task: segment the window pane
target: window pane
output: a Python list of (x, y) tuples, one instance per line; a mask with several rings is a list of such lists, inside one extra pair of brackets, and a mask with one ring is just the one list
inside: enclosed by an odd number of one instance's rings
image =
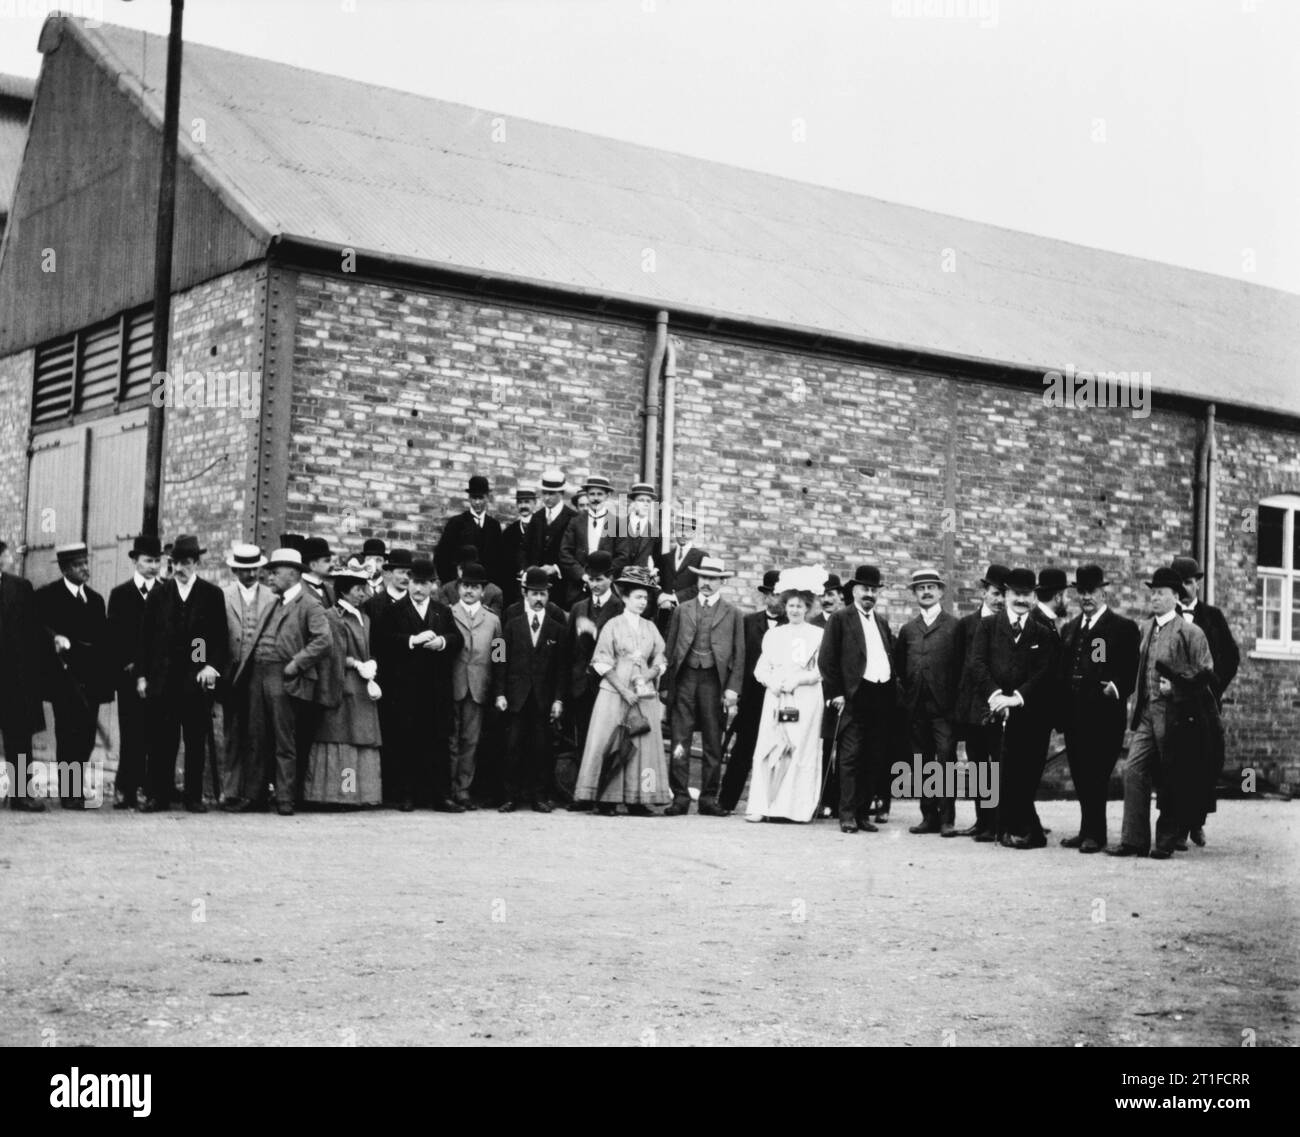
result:
[(1292, 581), (1291, 628), (1290, 638), (1292, 643), (1300, 643), (1300, 576), (1294, 576)]
[(1283, 567), (1283, 533), (1285, 510), (1276, 507), (1260, 506), (1259, 511), (1258, 556), (1257, 566), (1279, 568)]
[(1281, 640), (1282, 610), (1282, 590), (1283, 580), (1279, 577), (1264, 576), (1257, 578), (1257, 600), (1259, 615), (1259, 638), (1276, 641)]

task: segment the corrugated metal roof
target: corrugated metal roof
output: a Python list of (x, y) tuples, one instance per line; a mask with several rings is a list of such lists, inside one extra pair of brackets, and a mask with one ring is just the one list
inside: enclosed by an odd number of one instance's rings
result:
[(27, 78), (0, 73), (0, 218), (7, 213), (11, 204), (15, 185), (24, 152), (28, 120), (36, 82)]
[[(1156, 390), (1300, 415), (1300, 297), (1226, 278), (1093, 249), (512, 117), (505, 120), (505, 141), (494, 141), (491, 112), (186, 43), (181, 121), (206, 120), (206, 142), (194, 148), (182, 129), (182, 150), (231, 205), (270, 235), (308, 238), (395, 257), (652, 303), (673, 309), (813, 331), (872, 344), (1036, 368), (1148, 371)], [(91, 29), (73, 29), (161, 122), (165, 39), (105, 24)], [(957, 272), (942, 271), (944, 249), (954, 250)], [(655, 251), (654, 272), (643, 267), (645, 249)]]

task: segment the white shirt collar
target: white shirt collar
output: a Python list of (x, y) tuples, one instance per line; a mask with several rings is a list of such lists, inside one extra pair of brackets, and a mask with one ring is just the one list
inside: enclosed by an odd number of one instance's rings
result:
[(323, 584), (323, 578), (312, 572), (308, 571), (303, 573), (302, 579), (307, 581), (315, 585), (319, 586)]
[(1040, 600), (1037, 604), (1037, 608), (1055, 624), (1057, 617), (1055, 612), (1050, 606)]
[(419, 615), (423, 618), (427, 611), (430, 603), (432, 599), (432, 595), (428, 596), (422, 601), (416, 600), (413, 594), (410, 598), (412, 603)]
[(482, 606), (481, 601), (471, 605), (463, 600), (461, 600), (460, 603), (464, 609), (472, 615), (476, 614)]
[(178, 593), (183, 601), (187, 601), (197, 579), (197, 575), (190, 579), (188, 585), (182, 583), (179, 577), (175, 578)]
[(1157, 627), (1162, 628), (1175, 619), (1178, 614), (1175, 608), (1161, 616), (1156, 617), (1155, 623)]
[(152, 580), (145, 579), (137, 570), (133, 574), (133, 581), (138, 592), (142, 587), (151, 591), (153, 586), (156, 582), (156, 578)]
[(281, 599), (283, 604), (289, 604), (297, 597), (302, 590), (302, 580), (296, 583), (283, 594)]
[(84, 586), (74, 585), (66, 576), (62, 578), (65, 585), (74, 598), (81, 599), (83, 595), (82, 588)]
[(1194, 611), (1198, 603), (1197, 599), (1189, 601), (1180, 602), (1184, 611), (1190, 613)]
[(981, 603), (980, 613), (979, 611), (980, 618), (984, 618), (998, 614), (999, 609), (990, 609), (986, 604)]
[(548, 523), (553, 523), (556, 518), (560, 513), (563, 508), (563, 502), (559, 502), (553, 507), (546, 507), (545, 512)]
[(385, 589), (392, 600), (399, 601), (408, 595), (408, 590), (396, 590), (390, 585), (385, 585)]
[[(1022, 618), (1008, 608), (1006, 614), (1010, 623), (1013, 628), (1019, 624)], [(1026, 613), (1023, 619), (1027, 623), (1029, 613)]]
[(936, 604), (927, 609), (922, 609), (920, 613), (924, 622), (927, 627), (932, 626), (939, 616), (942, 610), (940, 604)]
[(242, 584), (242, 582), (236, 581), (237, 586), (245, 601), (252, 603), (255, 599), (257, 594), (258, 584), (256, 583), (247, 587)]
[(1083, 622), (1082, 626), (1088, 629), (1092, 628), (1107, 610), (1108, 605), (1102, 604), (1091, 617), (1084, 616)]

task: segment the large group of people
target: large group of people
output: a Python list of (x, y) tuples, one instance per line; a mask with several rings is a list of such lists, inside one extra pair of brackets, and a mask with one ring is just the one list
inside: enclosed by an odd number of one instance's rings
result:
[[(747, 821), (804, 822), (830, 816), (844, 833), (877, 832), (899, 798), (919, 798), (920, 817), (909, 831), (1032, 850), (1048, 843), (1034, 804), (1054, 731), (1061, 731), (1080, 812), (1080, 830), (1059, 843), (1082, 852), (1161, 857), (1201, 843), (1224, 759), (1220, 701), (1238, 666), (1238, 651), (1222, 613), (1199, 599), (1200, 566), (1181, 556), (1149, 575), (1150, 615), (1139, 625), (1108, 606), (1105, 570), (989, 566), (979, 581), (979, 607), (959, 617), (942, 605), (949, 581), (928, 565), (909, 571), (916, 614), (895, 629), (876, 607), (886, 578), (870, 563), (840, 577), (815, 564), (775, 568), (764, 574), (757, 610), (746, 614), (725, 593), (732, 574), (723, 559), (695, 546), (692, 519), (680, 516), (661, 549), (654, 486), (638, 482), (619, 500), (608, 478), (589, 476), (568, 504), (564, 474), (548, 469), (539, 490), (518, 489), (514, 517), (493, 517), (488, 479), (471, 477), (466, 510), (448, 519), (430, 557), (371, 538), (346, 558), (321, 537), (287, 534), (272, 552), (236, 542), (223, 558), (232, 579), (221, 587), (200, 575), (208, 552), (196, 536), (137, 537), (130, 552), (134, 572), (104, 599), (91, 588), (85, 544), (57, 548), (58, 579), (37, 590), (12, 572), (0, 572), (0, 723), (10, 807), (37, 812), (46, 807), (25, 772), (50, 703), (63, 808), (85, 808), (84, 776), (101, 730), (100, 706), (116, 701), (119, 730), (114, 808), (166, 811), (177, 797), (177, 757), (184, 750), (179, 798), (185, 809), (292, 813), (301, 806), (550, 812), (558, 805), (603, 816), (686, 815), (730, 815), (745, 797)], [(1106, 790), (1129, 731), (1121, 835), (1107, 844)], [(958, 829), (958, 802), (973, 799), (973, 824)], [(220, 713), (222, 750), (216, 755), (214, 716)], [(690, 785), (699, 736), (698, 788)], [(1160, 812), (1151, 837), (1152, 789)]]

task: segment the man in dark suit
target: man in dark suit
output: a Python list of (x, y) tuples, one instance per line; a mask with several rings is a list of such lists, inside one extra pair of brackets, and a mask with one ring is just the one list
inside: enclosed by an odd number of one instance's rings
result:
[(666, 636), (673, 609), (699, 595), (698, 578), (694, 571), (706, 553), (692, 543), (698, 525), (692, 516), (679, 513), (672, 522), (676, 536), (674, 548), (659, 556), (657, 563), (662, 590), (657, 603), (657, 622), (661, 635)]
[(1046, 746), (1055, 709), (1054, 688), (1060, 640), (1055, 631), (1033, 617), (1035, 576), (1031, 568), (1012, 569), (1006, 576), (1007, 612), (980, 622), (973, 645), (972, 699), (988, 708), (991, 751), (1000, 755), (997, 784), (1000, 796), (998, 814), (1003, 845), (1019, 849), (1042, 848), (1047, 841), (1033, 804), (1046, 756)]
[(216, 585), (198, 576), (198, 566), (204, 551), (194, 535), (182, 535), (173, 543), (173, 575), (155, 589), (145, 607), (135, 668), (138, 695), (146, 701), (151, 723), (145, 813), (168, 809), (174, 788), (176, 756), (183, 733), (185, 749), (183, 802), (189, 812), (206, 812), (203, 797), (203, 776), (215, 689), (227, 665), (229, 648), (224, 596)]
[[(373, 623), (377, 622), (383, 610), (391, 604), (403, 600), (406, 596), (409, 588), (413, 557), (412, 551), (404, 548), (394, 548), (385, 556), (383, 572), (385, 579), (383, 588), (376, 592), (365, 602), (364, 610)], [(382, 721), (383, 699), (380, 703)], [(378, 661), (380, 656), (376, 653), (373, 657)]]
[(763, 638), (767, 630), (788, 623), (780, 595), (774, 595), (774, 587), (780, 576), (779, 570), (767, 570), (758, 590), (763, 607), (758, 611), (745, 615), (742, 621), (745, 649), (745, 670), (735, 727), (735, 738), (722, 780), (718, 800), (719, 807), (728, 812), (735, 811), (751, 769), (754, 749), (756, 745), (766, 689), (754, 677), (755, 666), (760, 658)]
[[(1221, 709), (1224, 693), (1238, 671), (1240, 660), (1240, 651), (1222, 610), (1199, 600), (1199, 592), (1204, 574), (1195, 558), (1179, 556), (1173, 559), (1171, 567), (1183, 581), (1186, 598), (1179, 606), (1180, 616), (1200, 628), (1206, 637), (1213, 661), (1214, 678), (1212, 688), (1216, 705)], [(1212, 763), (1207, 772), (1207, 783), (1204, 805), (1193, 811), (1193, 823), (1190, 830), (1191, 841), (1202, 848), (1205, 844), (1204, 823), (1209, 812), (1216, 812), (1216, 786), (1222, 771), (1222, 763)]]
[(656, 498), (654, 487), (647, 483), (635, 483), (629, 491), (627, 512), (616, 519), (616, 534), (614, 544), (613, 571), (616, 579), (620, 577), (624, 568), (631, 566), (653, 569), (657, 568), (659, 542), (659, 525), (653, 515)]
[[(608, 551), (597, 550), (588, 556), (586, 580), (591, 594), (573, 605), (569, 612), (565, 631), (564, 658), (565, 678), (562, 699), (575, 733), (575, 761), (580, 767), (600, 679), (590, 666), (599, 635), (608, 621), (623, 612), (623, 600), (612, 587), (612, 556)], [(589, 811), (594, 803), (574, 801), (567, 808), (576, 811)]]
[(532, 560), (533, 548), (536, 537), (536, 529), (531, 524), (537, 498), (536, 492), (530, 489), (518, 489), (516, 493), (517, 518), (503, 527), (502, 546), (502, 556), (506, 569), (505, 580), (501, 587), (503, 595), (503, 609), (522, 602), (520, 579), (524, 571), (536, 562)]
[(729, 721), (736, 713), (745, 667), (744, 630), (740, 611), (720, 596), (722, 581), (733, 576), (718, 557), (704, 557), (695, 569), (700, 594), (673, 610), (666, 646), (667, 669), (661, 683), (671, 715), (672, 754), (668, 773), (674, 801), (666, 808), (664, 816), (684, 815), (689, 811), (690, 756), (694, 732), (698, 723), (702, 746), (701, 783), (698, 810), (701, 815), (726, 816), (717, 803), (722, 757), (723, 716)]
[(506, 623), (503, 632), (505, 661), (504, 692), (496, 698), (496, 709), (509, 715), (508, 757), (504, 779), (505, 799), (498, 811), (508, 813), (527, 803), (535, 812), (550, 813), (553, 807), (547, 799), (552, 769), (548, 723), (558, 721), (564, 709), (560, 691), (565, 625), (545, 611), (549, 595), (549, 576), (543, 568), (528, 568), (524, 583), (525, 612)]
[(438, 580), (446, 583), (456, 578), (457, 554), (464, 546), (473, 545), (478, 551), (480, 564), (484, 567), (489, 581), (504, 589), (509, 573), (508, 566), (504, 563), (501, 527), (497, 519), (487, 514), (491, 493), (488, 478), (475, 474), (469, 480), (467, 491), (469, 509), (448, 519), (435, 549), (434, 558)]
[(13, 779), (7, 787), (10, 808), (20, 811), (44, 812), (44, 803), (29, 791), (32, 786), (30, 770), (32, 735), (45, 729), (42, 693), (63, 678), (55, 674), (57, 667), (49, 634), (43, 626), (35, 592), (27, 580), (7, 572), (0, 572), (0, 732), (8, 771)]
[[(974, 697), (973, 664), (973, 645), (980, 622), (1005, 612), (1005, 580), (1010, 568), (994, 563), (989, 565), (979, 585), (982, 590), (980, 608), (960, 618), (959, 624), (963, 665), (955, 712), (967, 759), (977, 767), (977, 783), (989, 784), (986, 775), (980, 768), (986, 766), (994, 757), (989, 748), (990, 734), (985, 723), (987, 708), (983, 700)], [(958, 831), (960, 836), (969, 836), (981, 844), (997, 840), (997, 806), (977, 799), (975, 803), (975, 823), (967, 829)]]
[(1036, 602), (1030, 613), (1032, 618), (1044, 626), (1059, 634), (1067, 619), (1068, 611), (1065, 599), (1065, 593), (1068, 586), (1068, 577), (1064, 570), (1048, 566), (1039, 571), (1035, 593)]
[(1100, 566), (1091, 564), (1079, 567), (1074, 584), (1082, 612), (1064, 628), (1058, 685), (1062, 705), (1058, 719), (1065, 735), (1070, 772), (1082, 814), (1079, 834), (1061, 839), (1061, 845), (1090, 855), (1106, 848), (1106, 807), (1108, 783), (1123, 744), (1127, 704), (1135, 684), (1138, 659), (1139, 631), (1137, 624), (1107, 607), (1104, 572)]
[(845, 588), (846, 607), (829, 618), (819, 654), (825, 696), (843, 720), (838, 751), (840, 783), (839, 808), (841, 832), (878, 831), (868, 817), (874, 792), (886, 777), (895, 742), (898, 707), (897, 686), (893, 666), (894, 638), (886, 620), (874, 610), (882, 579), (878, 566), (861, 565)]
[(572, 518), (561, 541), (559, 556), (559, 566), (564, 583), (565, 595), (563, 606), (569, 608), (584, 596), (584, 576), (589, 555), (600, 548), (614, 556), (615, 528), (614, 519), (606, 504), (613, 489), (608, 479), (601, 476), (589, 476), (583, 486), (588, 498), (588, 508)]
[(51, 636), (63, 670), (54, 675), (49, 697), (55, 718), (56, 754), (59, 767), (59, 792), (63, 809), (85, 809), (84, 790), (97, 730), (99, 705), (113, 699), (113, 679), (107, 646), (107, 625), (105, 603), (87, 584), (90, 577), (88, 549), (83, 542), (56, 548), (56, 558), (63, 577), (36, 591), (37, 606), (42, 620)]
[(302, 553), (303, 562), (306, 567), (302, 577), (302, 583), (305, 590), (325, 608), (333, 607), (334, 601), (334, 591), (329, 579), (333, 561), (333, 553), (326, 539), (319, 537), (309, 537), (303, 542)]
[[(838, 778), (829, 777), (840, 717), (838, 712), (828, 703), (824, 708), (821, 731), (822, 743), (822, 760), (821, 771), (823, 791), (819, 809), (826, 817), (838, 814), (839, 787)], [(825, 629), (832, 615), (844, 607), (843, 594), (843, 584), (838, 574), (829, 574), (820, 600), (819, 611), (808, 619), (808, 623)]]
[[(946, 773), (956, 767), (956, 701), (963, 663), (961, 630), (957, 618), (939, 607), (945, 584), (936, 570), (926, 568), (913, 571), (910, 585), (921, 611), (900, 629), (894, 653), (894, 663), (913, 747), (920, 751), (923, 764), (938, 760)], [(915, 834), (939, 833), (943, 837), (957, 837), (955, 825), (955, 797), (927, 797), (922, 786), (913, 789), (920, 796), (921, 822), (908, 830)]]
[(562, 578), (559, 560), (560, 547), (569, 523), (579, 512), (564, 502), (565, 475), (557, 468), (552, 467), (543, 472), (541, 485), (542, 505), (533, 515), (530, 524), (531, 533), (528, 564), (537, 565), (546, 570), (551, 581), (551, 600), (565, 608), (566, 589)]
[(147, 598), (155, 587), (161, 556), (161, 541), (156, 537), (141, 535), (136, 537), (128, 554), (134, 565), (132, 577), (112, 589), (107, 602), (107, 644), (115, 687), (119, 729), (119, 759), (115, 790), (114, 809), (135, 809), (138, 805), (138, 790), (145, 788), (148, 727), (145, 701), (138, 696), (135, 667)]
[(436, 811), (455, 813), (465, 812), (452, 798), (448, 740), (451, 728), (451, 667), (464, 642), (449, 607), (433, 597), (435, 570), (432, 562), (420, 558), (412, 563), (409, 595), (385, 608), (375, 624), (374, 639), (380, 647), (378, 679), (390, 708), (386, 726), (382, 721), (384, 795), (403, 811), (411, 811), (418, 804), (430, 803)]

